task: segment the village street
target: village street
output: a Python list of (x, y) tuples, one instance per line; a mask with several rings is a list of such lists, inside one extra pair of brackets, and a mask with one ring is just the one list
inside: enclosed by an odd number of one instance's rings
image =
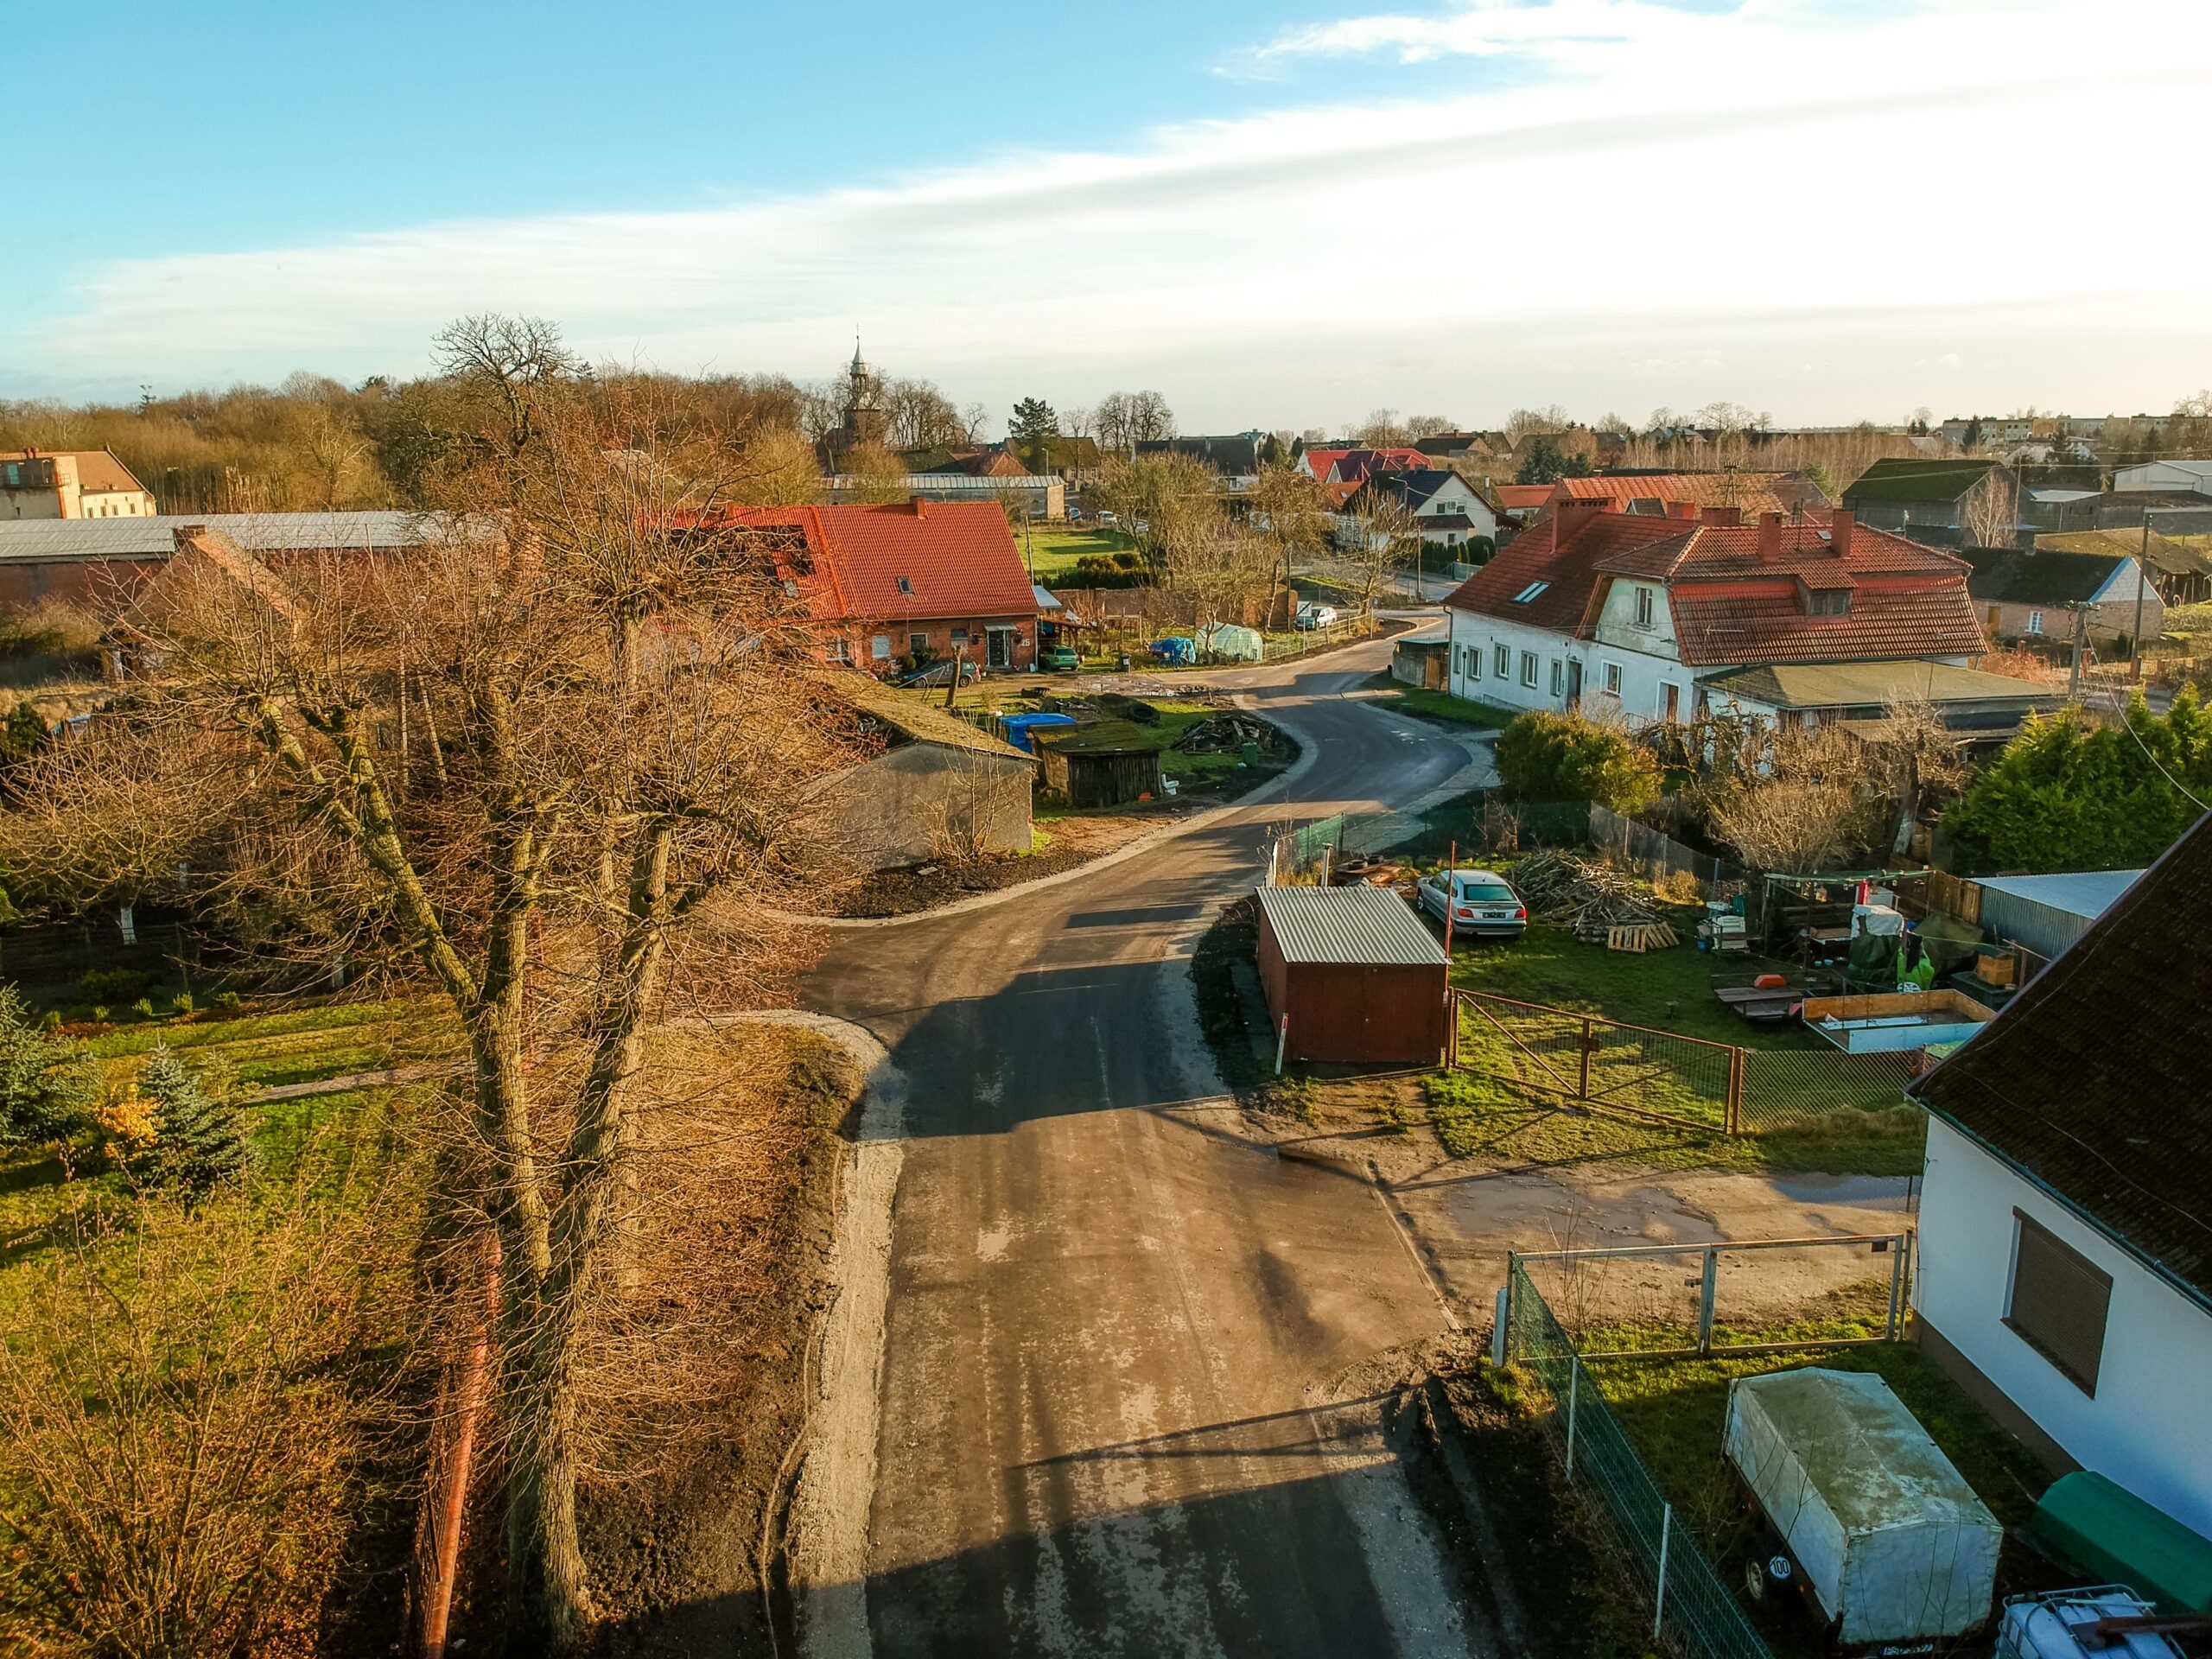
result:
[(1304, 766), (1255, 801), (1112, 866), (971, 910), (840, 935), (805, 988), (808, 1006), (863, 1026), (882, 1041), (903, 1086), (903, 1123), (871, 1117), (872, 1133), (899, 1136), (872, 1497), (847, 1493), (849, 1524), (865, 1528), (864, 1584), (802, 1597), (809, 1654), (1462, 1654), (1493, 1651), (1412, 1497), (1363, 1365), (1445, 1329), (1436, 1294), (1374, 1190), (1343, 1168), (1282, 1159), (1210, 1128), (1208, 1109), (1166, 1110), (1219, 1092), (1192, 1004), (1187, 955), (1217, 905), (1256, 883), (1262, 829), (1289, 797), (1300, 815), (1395, 806), (1486, 775), (1466, 740), (1341, 696), (1382, 665), (1390, 647), (1376, 641), (1313, 664), (1212, 677), (1296, 732), (1309, 750)]

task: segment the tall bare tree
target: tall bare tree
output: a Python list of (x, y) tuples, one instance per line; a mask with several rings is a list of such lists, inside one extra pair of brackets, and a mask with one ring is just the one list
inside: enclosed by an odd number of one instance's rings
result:
[(1962, 526), (1977, 547), (2010, 547), (2016, 538), (2018, 518), (2017, 488), (2010, 472), (2001, 467), (1991, 469), (1969, 492), (1961, 511)]
[[(685, 997), (755, 995), (786, 947), (759, 915), (821, 874), (819, 780), (842, 762), (839, 717), (810, 670), (818, 649), (776, 536), (721, 513), (720, 477), (742, 463), (689, 442), (664, 410), (585, 398), (565, 374), (503, 372), (503, 349), (479, 364), (490, 420), (474, 459), (446, 485), (447, 539), (396, 561), (334, 558), (276, 575), (219, 544), (179, 561), (124, 618), (156, 668), (129, 717), (104, 721), (39, 775), (10, 861), (37, 876), (37, 830), (111, 818), (120, 779), (144, 801), (148, 770), (193, 780), (191, 844), (238, 885), (313, 892), (335, 947), (357, 962), (394, 951), (413, 961), (461, 1018), (470, 1058), (463, 1135), (473, 1205), (499, 1239), (498, 1406), (505, 1469), (510, 1628), (526, 1648), (575, 1643), (595, 1616), (576, 1528), (577, 1484), (591, 1457), (587, 1333), (618, 1285), (637, 1140), (634, 1103), (649, 1031), (665, 1016), (677, 963)], [(499, 320), (476, 320), (470, 340), (512, 339)]]

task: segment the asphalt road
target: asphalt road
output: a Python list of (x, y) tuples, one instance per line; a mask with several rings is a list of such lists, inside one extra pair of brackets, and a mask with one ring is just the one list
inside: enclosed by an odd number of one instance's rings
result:
[(1310, 740), (1313, 764), (1264, 800), (1111, 867), (979, 910), (841, 934), (807, 984), (807, 1006), (864, 1026), (883, 1041), (907, 1082), (878, 1419), (877, 1478), (865, 1547), (867, 1644), (878, 1655), (1463, 1655), (1491, 1650), (1412, 1497), (1376, 1393), (1357, 1380), (1361, 1365), (1442, 1329), (1441, 1309), (1373, 1190), (1338, 1168), (1281, 1160), (1236, 1139), (1215, 1076), (1195, 1024), (1186, 956), (1213, 908), (1255, 883), (1262, 826), (1294, 798), (1298, 816), (1401, 804), (1444, 783), (1469, 759), (1459, 739), (1340, 696), (1385, 660), (1379, 643), (1298, 668), (1220, 675)]

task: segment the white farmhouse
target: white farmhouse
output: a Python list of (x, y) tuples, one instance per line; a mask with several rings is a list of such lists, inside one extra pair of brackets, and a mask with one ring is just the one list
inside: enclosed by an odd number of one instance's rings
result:
[(2212, 923), (2212, 833), (2202, 821), (1983, 1029), (1910, 1091), (1930, 1113), (1915, 1300), (1923, 1344), (1971, 1390), (2058, 1466), (2078, 1465), (2104, 1476), (2198, 1532), (2212, 1536), (2212, 1446), (2205, 1399), (2212, 1375), (2212, 1056), (2203, 1039), (2202, 979), (2192, 971)]
[(1449, 597), (1448, 689), (1455, 694), (1518, 709), (1586, 707), (1637, 721), (1690, 718), (1706, 706), (1705, 682), (1742, 667), (1831, 663), (1938, 663), (1959, 666), (1987, 647), (1967, 593), (1967, 566), (1952, 556), (1855, 524), (1848, 512), (1788, 521), (1777, 512), (1745, 524), (1738, 508), (1674, 505), (1664, 516), (1621, 511), (1614, 499), (1561, 500)]
[(1338, 541), (1356, 537), (1369, 514), (1386, 505), (1405, 511), (1427, 545), (1456, 549), (1478, 536), (1496, 542), (1500, 524), (1491, 507), (1465, 478), (1449, 469), (1423, 468), (1415, 470), (1372, 473), (1348, 499), (1338, 513)]

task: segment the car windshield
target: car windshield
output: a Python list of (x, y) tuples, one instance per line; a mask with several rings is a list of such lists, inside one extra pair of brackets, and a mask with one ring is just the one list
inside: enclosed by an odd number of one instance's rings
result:
[(1510, 889), (1502, 884), (1467, 882), (1462, 884), (1461, 892), (1463, 898), (1473, 902), (1514, 902), (1514, 896)]

